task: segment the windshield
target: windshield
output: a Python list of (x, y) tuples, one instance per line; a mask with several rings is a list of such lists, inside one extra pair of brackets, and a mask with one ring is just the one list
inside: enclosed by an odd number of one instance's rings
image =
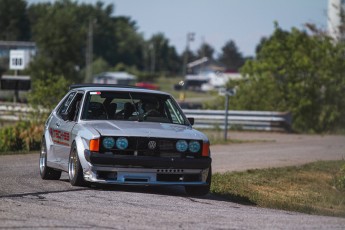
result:
[(119, 120), (142, 121), (179, 124), (183, 125), (188, 124), (182, 112), (179, 108), (174, 100), (170, 96), (166, 95), (146, 93), (120, 92), (105, 91), (94, 91), (87, 94), (81, 120)]

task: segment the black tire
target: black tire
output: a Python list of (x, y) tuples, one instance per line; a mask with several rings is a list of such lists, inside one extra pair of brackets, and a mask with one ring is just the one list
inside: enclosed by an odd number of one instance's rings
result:
[(207, 184), (208, 185), (194, 186), (185, 186), (185, 192), (190, 196), (204, 196), (208, 194), (210, 190), (211, 183), (212, 171), (211, 167), (210, 167), (208, 175), (206, 180)]
[(61, 171), (56, 170), (47, 166), (47, 149), (45, 139), (43, 136), (41, 143), (41, 147), (39, 163), (40, 175), (43, 180), (59, 180), (61, 176)]
[(68, 167), (68, 173), (70, 182), (72, 186), (85, 186), (86, 184), (86, 183), (83, 177), (83, 170), (81, 165), (79, 159), (76, 146), (75, 143), (72, 146), (69, 158)]

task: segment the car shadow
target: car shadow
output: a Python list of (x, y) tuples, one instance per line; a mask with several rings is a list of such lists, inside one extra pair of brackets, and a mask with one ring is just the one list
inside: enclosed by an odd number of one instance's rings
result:
[[(105, 184), (89, 183), (85, 186), (80, 188), (90, 189), (94, 190), (115, 191), (133, 193), (142, 193), (159, 195), (168, 196), (176, 196), (194, 200), (196, 199), (201, 200), (213, 200), (217, 201), (230, 202), (238, 204), (252, 206), (256, 206), (257, 204), (253, 202), (248, 198), (234, 194), (227, 194), (225, 195), (211, 192), (204, 196), (190, 196), (186, 194), (183, 186), (162, 186), (128, 185)], [(64, 182), (69, 183), (69, 179), (67, 177), (63, 177), (59, 180)]]
[(213, 193), (211, 192), (204, 196), (190, 196), (186, 194), (183, 186), (153, 186), (131, 185), (120, 185), (98, 184), (92, 184), (88, 186), (92, 189), (107, 191), (117, 191), (133, 193), (140, 193), (160, 195), (167, 196), (172, 196), (183, 197), (195, 201), (195, 199), (202, 200), (213, 200), (217, 201), (230, 202), (238, 204), (252, 206), (256, 206), (256, 203), (252, 202), (246, 197), (239, 196), (234, 194), (230, 194), (224, 195)]
[(68, 186), (60, 189), (56, 189), (47, 191), (33, 192), (13, 194), (6, 194), (0, 195), (0, 199), (3, 198), (19, 198), (29, 196), (33, 196), (39, 199), (44, 199), (44, 195), (57, 193), (96, 190), (134, 193), (151, 194), (164, 196), (179, 197), (187, 199), (193, 202), (205, 203), (209, 200), (228, 202), (244, 205), (252, 206), (256, 206), (256, 204), (250, 201), (248, 198), (230, 194), (226, 196), (217, 194), (211, 192), (204, 196), (190, 196), (186, 194), (183, 186), (153, 186), (131, 185), (116, 185), (100, 184), (90, 183), (85, 186), (76, 186), (74, 187), (70, 185), (69, 180), (65, 178), (58, 180), (69, 185)]

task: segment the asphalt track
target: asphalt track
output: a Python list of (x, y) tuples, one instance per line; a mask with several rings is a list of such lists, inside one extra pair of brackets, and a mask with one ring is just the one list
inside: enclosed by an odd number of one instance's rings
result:
[[(44, 181), (40, 179), (38, 167), (38, 154), (0, 156), (0, 229), (136, 229), (345, 229), (345, 219), (321, 216), (315, 216), (292, 212), (260, 208), (249, 204), (242, 204), (235, 201), (227, 201), (210, 194), (202, 198), (189, 197), (185, 195), (184, 190), (178, 187), (142, 187), (122, 186), (72, 187), (69, 183), (65, 172), (59, 181)], [(216, 145), (211, 148), (214, 160), (213, 169), (218, 172), (301, 164), (318, 160), (328, 160), (345, 158), (345, 136), (314, 136), (256, 133), (230, 133), (232, 138), (246, 140), (257, 140), (242, 144), (222, 145)]]

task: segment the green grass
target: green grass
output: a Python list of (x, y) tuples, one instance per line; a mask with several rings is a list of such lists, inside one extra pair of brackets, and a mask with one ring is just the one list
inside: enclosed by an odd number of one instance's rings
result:
[(323, 161), (307, 164), (302, 166), (254, 170), (249, 170), (245, 172), (230, 172), (223, 174), (217, 173), (213, 175), (212, 180), (211, 193), (227, 198), (232, 201), (256, 205), (262, 207), (287, 210), (301, 212), (311, 214), (335, 216), (345, 217), (345, 160), (337, 161)]

